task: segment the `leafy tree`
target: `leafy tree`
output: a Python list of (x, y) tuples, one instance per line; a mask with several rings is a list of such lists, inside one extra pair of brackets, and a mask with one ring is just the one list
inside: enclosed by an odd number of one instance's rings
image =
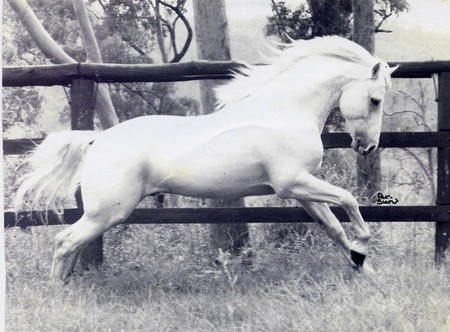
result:
[[(309, 39), (317, 36), (332, 35), (338, 35), (349, 38), (351, 37), (352, 25), (353, 20), (351, 0), (308, 0), (307, 5), (301, 4), (297, 7), (293, 7), (289, 5), (284, 1), (279, 1), (271, 0), (273, 14), (269, 18), (266, 27), (266, 34), (278, 36), (284, 42), (289, 42), (289, 38), (296, 39)], [(382, 24), (393, 15), (397, 15), (409, 8), (406, 0), (378, 0), (375, 2), (374, 13), (376, 18), (374, 28), (376, 32), (390, 32), (381, 28)]]
[[(109, 31), (116, 31), (121, 40), (134, 50), (138, 54), (148, 60), (151, 58), (150, 51), (158, 46), (161, 56), (162, 62), (169, 62), (169, 52), (173, 56), (170, 62), (178, 62), (185, 54), (191, 42), (193, 33), (189, 22), (185, 16), (185, 7), (186, 0), (168, 1), (155, 0), (149, 1), (99, 0), (91, 0), (92, 5), (96, 3), (100, 5), (104, 14), (108, 18), (104, 20), (103, 25)], [(187, 32), (187, 36), (180, 51), (176, 37), (177, 25), (181, 20)], [(169, 42), (165, 42), (167, 38)]]
[[(178, 21), (185, 22), (188, 31), (192, 30), (184, 17), (184, 1), (146, 1), (90, 0), (88, 8), (104, 62), (121, 63), (149, 63), (158, 62), (158, 53), (168, 54), (170, 48), (174, 49), (172, 61), (178, 61), (185, 53), (190, 42), (189, 32), (183, 47), (178, 47), (175, 42), (175, 27)], [(175, 114), (179, 115), (197, 113), (198, 106), (196, 102), (184, 97), (178, 103), (174, 83), (131, 83), (127, 84), (115, 84), (112, 90), (112, 97), (118, 117), (123, 120), (142, 115), (153, 114)], [(79, 26), (71, 1), (56, 1), (30, 0), (30, 5), (41, 21), (44, 27), (67, 54), (76, 61), (85, 61), (86, 54), (79, 31)], [(12, 33), (8, 34), (11, 47), (4, 57), (6, 64), (23, 64), (25, 58), (27, 64), (39, 64), (48, 63), (48, 59), (44, 56), (28, 33), (24, 34), (16, 15), (13, 14), (9, 6), (5, 6), (4, 25)], [(165, 47), (162, 51), (158, 52), (157, 33), (158, 29), (154, 26), (159, 22), (163, 22), (161, 31), (163, 39), (168, 36)], [(61, 119), (67, 119), (66, 109)], [(158, 7), (166, 8), (155, 12)]]
[[(18, 123), (23, 127), (31, 126), (35, 124), (40, 106), (43, 99), (36, 88), (31, 87), (25, 88), (4, 88), (2, 96), (2, 117), (3, 133), (8, 135), (8, 131)], [(3, 65), (7, 64), (12, 65), (25, 65), (30, 64), (36, 58), (33, 40), (27, 35), (21, 35), (20, 30), (16, 28), (20, 24), (9, 6), (3, 6), (3, 27), (2, 42), (3, 46), (2, 51), (2, 59)], [(43, 58), (41, 59), (36, 59), (38, 63), (43, 63)], [(17, 41), (22, 40), (22, 42)]]
[(36, 118), (39, 114), (35, 111), (40, 107), (43, 98), (36, 89), (27, 87), (25, 88), (9, 88), (3, 90), (3, 117), (2, 119), (3, 131), (7, 131), (19, 123), (23, 126), (28, 127), (33, 126), (36, 122)]
[[(171, 62), (179, 61), (185, 54), (192, 38), (192, 30), (184, 15), (185, 0), (172, 1), (168, 2), (158, 0), (150, 1), (92, 0), (91, 6), (100, 5), (101, 10), (94, 13), (96, 17), (96, 27), (100, 48), (105, 62), (124, 63), (149, 63), (158, 62), (154, 49), (159, 50), (160, 61), (167, 62), (171, 53), (172, 56)], [(112, 85), (112, 96), (116, 110), (120, 120), (124, 120), (143, 115), (162, 114), (180, 115), (197, 114), (199, 106), (195, 100), (184, 97), (180, 98), (175, 97), (175, 83), (128, 83)], [(184, 24), (188, 33), (185, 41), (180, 51), (175, 39), (176, 24), (181, 20)]]

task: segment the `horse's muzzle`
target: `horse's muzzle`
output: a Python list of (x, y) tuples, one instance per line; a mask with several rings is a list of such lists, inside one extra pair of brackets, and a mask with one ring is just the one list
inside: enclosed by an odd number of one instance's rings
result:
[(364, 156), (365, 155), (367, 155), (376, 150), (377, 146), (376, 145), (372, 145), (368, 147), (368, 148), (364, 150), (360, 148), (360, 154)]
[(363, 146), (360, 139), (354, 139), (352, 143), (352, 148), (357, 152), (364, 156), (369, 154), (377, 149), (377, 145), (374, 144), (366, 146)]

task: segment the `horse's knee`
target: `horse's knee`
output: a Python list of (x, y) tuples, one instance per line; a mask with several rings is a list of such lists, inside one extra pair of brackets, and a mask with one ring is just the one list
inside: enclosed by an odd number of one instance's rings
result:
[(353, 195), (346, 191), (344, 191), (340, 199), (341, 201), (341, 206), (346, 210), (355, 210), (359, 208), (359, 207), (358, 203), (356, 199)]

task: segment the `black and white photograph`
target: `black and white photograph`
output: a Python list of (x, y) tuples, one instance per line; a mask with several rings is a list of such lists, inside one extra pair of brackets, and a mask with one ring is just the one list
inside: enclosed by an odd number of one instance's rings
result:
[(149, 332), (355, 332), (450, 332), (450, 0), (3, 0), (2, 5), (2, 50), (3, 224), (0, 236), (0, 331), (11, 332)]

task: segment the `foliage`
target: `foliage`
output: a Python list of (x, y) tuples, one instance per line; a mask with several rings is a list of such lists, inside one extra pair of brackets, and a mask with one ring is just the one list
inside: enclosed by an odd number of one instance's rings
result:
[(313, 34), (313, 25), (310, 13), (306, 6), (302, 4), (296, 9), (290, 9), (283, 0), (276, 2), (272, 1), (272, 10), (275, 14), (268, 17), (268, 23), (265, 31), (266, 35), (275, 35), (279, 36), (281, 40), (287, 42), (287, 36), (295, 40), (300, 39), (309, 39)]
[(389, 18), (394, 15), (398, 16), (402, 12), (408, 11), (409, 6), (407, 0), (376, 0), (374, 5), (376, 24), (375, 28), (375, 32), (392, 32), (385, 30), (381, 29), (382, 24)]
[(36, 123), (36, 119), (38, 115), (38, 110), (42, 102), (43, 98), (35, 88), (11, 88), (3, 89), (3, 93), (2, 97), (3, 101), (2, 105), (3, 107), (3, 114), (2, 119), (3, 131), (7, 131), (16, 125), (20, 125), (26, 127), (32, 126)]
[(111, 85), (112, 98), (118, 115), (121, 121), (144, 115), (179, 115), (181, 116), (198, 114), (199, 106), (198, 102), (191, 98), (183, 97), (171, 98), (175, 93), (175, 85), (170, 83), (160, 83), (156, 84), (142, 83), (127, 83), (125, 84), (115, 84)]
[[(351, 0), (336, 0), (328, 1), (308, 0), (308, 6), (301, 4), (295, 8), (283, 1), (277, 1), (271, 0), (273, 15), (269, 17), (266, 27), (266, 35), (276, 35), (284, 42), (289, 42), (289, 38), (295, 39), (309, 39), (317, 36), (332, 35), (338, 35), (349, 38), (351, 37), (352, 12)], [(387, 32), (381, 29), (382, 24), (392, 15), (396, 15), (408, 9), (408, 5), (406, 0), (376, 0), (375, 5), (376, 23), (375, 32)]]
[[(134, 50), (138, 55), (151, 59), (150, 51), (157, 45), (161, 54), (162, 62), (168, 62), (168, 52), (173, 54), (172, 62), (178, 62), (184, 55), (192, 39), (192, 30), (189, 23), (185, 17), (185, 4), (186, 0), (168, 1), (169, 2), (159, 0), (149, 1), (98, 0), (91, 0), (92, 5), (99, 4), (103, 11), (103, 15), (106, 15), (103, 24), (107, 31), (116, 31), (121, 40)], [(181, 50), (179, 50), (176, 37), (177, 25), (181, 20), (187, 31), (187, 36)], [(169, 43), (165, 43), (165, 39), (169, 39)]]

